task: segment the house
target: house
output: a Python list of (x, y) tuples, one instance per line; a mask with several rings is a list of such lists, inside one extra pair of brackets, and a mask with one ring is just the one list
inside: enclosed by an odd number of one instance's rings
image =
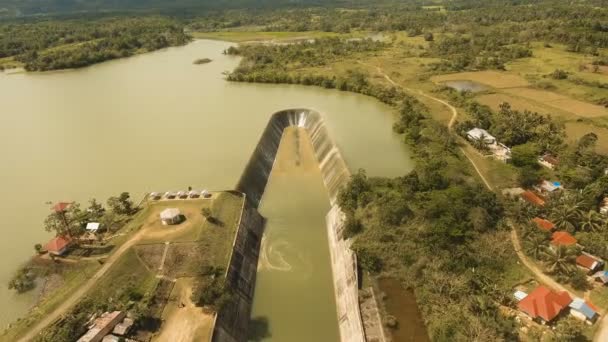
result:
[(561, 246), (572, 246), (576, 244), (577, 242), (576, 238), (573, 237), (570, 233), (563, 231), (557, 231), (552, 234), (552, 239), (551, 244), (556, 247)]
[(201, 197), (205, 198), (209, 198), (213, 195), (208, 191), (206, 190), (202, 190), (201, 193)]
[(61, 213), (66, 211), (72, 204), (73, 203), (67, 202), (59, 202), (54, 205), (53, 204), (52, 210), (57, 213)]
[(550, 322), (558, 316), (572, 301), (568, 293), (564, 291), (560, 292), (554, 292), (543, 286), (539, 286), (518, 303), (518, 308), (534, 320), (539, 321), (544, 324)]
[(86, 226), (86, 231), (90, 232), (95, 233), (99, 230), (100, 224), (101, 223), (95, 222), (88, 222)]
[(588, 271), (589, 275), (590, 274), (594, 273), (603, 268), (604, 262), (600, 259), (587, 253), (583, 253), (576, 258), (576, 265)]
[(559, 160), (551, 155), (549, 154), (545, 154), (539, 158), (538, 162), (542, 165), (548, 168), (553, 169), (559, 165)]
[(167, 191), (164, 195), (165, 198), (168, 199), (174, 199), (176, 197), (176, 193), (175, 192)]
[(535, 187), (536, 190), (542, 193), (550, 194), (562, 189), (563, 187), (560, 182), (555, 181), (553, 182), (543, 180), (539, 185)]
[(71, 239), (66, 236), (59, 236), (52, 239), (44, 246), (44, 250), (45, 250), (50, 254), (58, 256), (63, 255), (67, 250), (72, 243)]
[(150, 193), (149, 197), (153, 200), (159, 200), (163, 197), (162, 196), (160, 193), (156, 192), (153, 192), (151, 193)]
[(520, 195), (522, 199), (532, 204), (537, 206), (541, 206), (541, 207), (545, 205), (545, 200), (540, 197), (531, 191), (526, 191), (520, 194)]
[(484, 142), (489, 145), (495, 144), (497, 140), (485, 130), (481, 128), (473, 128), (466, 133), (467, 138), (472, 141), (474, 141), (479, 140), (483, 138)]
[(551, 221), (537, 217), (536, 217), (531, 220), (537, 225), (537, 227), (545, 231), (550, 232), (554, 230), (555, 228), (555, 226)]
[(514, 294), (515, 299), (518, 301), (520, 301), (527, 297), (527, 293), (523, 292), (524, 291), (517, 290)]
[(102, 341), (103, 338), (110, 333), (115, 326), (120, 322), (121, 322), (126, 315), (126, 313), (121, 311), (116, 311), (112, 312), (105, 312), (98, 318), (94, 322), (89, 328), (86, 334), (79, 338), (76, 342), (97, 342)]
[(601, 207), (600, 205), (599, 211), (601, 214), (606, 215), (608, 216), (608, 197), (605, 197), (602, 202)]
[(168, 208), (164, 210), (160, 213), (160, 215), (161, 221), (163, 225), (172, 225), (179, 224), (182, 220), (182, 216), (178, 208)]
[(570, 310), (570, 314), (576, 318), (591, 324), (595, 322), (599, 316), (596, 308), (591, 305), (591, 304), (580, 298), (576, 298), (569, 304)]
[(599, 271), (593, 275), (594, 280), (597, 281), (601, 282), (605, 285), (608, 284), (608, 271)]
[(188, 193), (185, 191), (181, 191), (177, 192), (177, 197), (181, 199), (187, 199), (188, 197)]
[(188, 196), (191, 198), (199, 198), (201, 196), (200, 192), (194, 190), (190, 190), (192, 191), (189, 191)]

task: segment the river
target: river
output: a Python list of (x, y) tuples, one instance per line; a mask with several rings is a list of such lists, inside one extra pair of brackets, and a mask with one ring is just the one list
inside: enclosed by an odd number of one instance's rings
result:
[[(189, 186), (220, 190), (234, 187), (271, 114), (287, 107), (309, 107), (320, 112), (352, 171), (365, 167), (369, 175), (396, 176), (411, 170), (410, 152), (390, 130), (394, 119), (390, 108), (369, 97), (313, 87), (230, 83), (224, 80), (221, 72), (231, 70), (238, 64), (239, 58), (221, 54), (231, 43), (199, 39), (188, 45), (109, 62), (78, 70), (43, 73), (0, 74), (0, 183), (3, 194), (0, 198), (0, 220), (2, 229), (0, 271), (0, 327), (22, 316), (34, 302), (35, 292), (19, 296), (7, 289), (6, 284), (11, 275), (34, 251), (33, 244), (46, 242), (50, 235), (43, 230), (42, 221), (49, 212), (49, 201), (76, 201), (85, 203), (92, 197), (103, 200), (122, 191), (129, 191), (137, 200), (146, 192), (184, 189)], [(269, 263), (276, 263), (278, 258), (290, 265), (290, 270), (272, 269), (260, 273), (255, 295), (254, 313), (265, 317), (276, 335), (269, 340), (295, 340), (317, 322), (316, 312), (326, 312), (332, 323), (323, 325), (317, 336), (337, 336), (335, 308), (325, 233), (324, 216), (329, 205), (318, 172), (286, 169), (283, 173), (270, 177), (268, 193), (263, 199), (261, 211), (269, 220), (264, 244), (284, 252), (271, 254)], [(307, 285), (324, 300), (310, 302), (310, 296), (301, 296), (302, 287)], [(211, 64), (193, 65), (197, 58), (212, 58)], [(290, 318), (285, 313), (294, 310), (304, 313)], [(290, 301), (274, 300), (275, 293), (280, 298), (290, 297)]]

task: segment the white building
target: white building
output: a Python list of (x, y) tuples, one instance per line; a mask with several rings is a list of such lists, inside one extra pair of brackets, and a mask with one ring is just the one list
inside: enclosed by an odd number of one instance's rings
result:
[(608, 197), (605, 197), (599, 209), (599, 212), (604, 215), (607, 215), (608, 217)]
[(88, 222), (86, 226), (86, 231), (94, 233), (97, 232), (100, 226), (100, 223), (96, 222)]
[(179, 224), (182, 220), (182, 216), (178, 208), (168, 208), (164, 210), (160, 213), (160, 215), (161, 221), (163, 225), (172, 225)]
[(494, 137), (485, 130), (481, 128), (473, 128), (467, 132), (467, 137), (468, 139), (473, 141), (475, 140), (479, 140), (483, 138), (484, 142), (489, 145), (496, 144), (496, 138)]

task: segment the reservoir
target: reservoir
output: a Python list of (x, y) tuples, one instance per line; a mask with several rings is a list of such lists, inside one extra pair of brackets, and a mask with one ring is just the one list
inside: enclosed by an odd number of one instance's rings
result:
[[(2, 258), (0, 262), (0, 327), (22, 316), (35, 301), (35, 291), (21, 296), (9, 291), (6, 285), (13, 272), (34, 253), (34, 243), (45, 243), (51, 235), (44, 231), (42, 223), (49, 210), (48, 201), (77, 201), (85, 204), (92, 197), (103, 200), (126, 190), (137, 200), (147, 191), (185, 190), (188, 186), (216, 190), (233, 189), (272, 113), (285, 108), (311, 108), (321, 113), (333, 140), (337, 143), (351, 171), (364, 167), (371, 176), (396, 176), (406, 174), (412, 167), (409, 151), (391, 131), (394, 118), (390, 108), (369, 97), (315, 87), (229, 83), (224, 80), (222, 72), (232, 70), (238, 63), (238, 58), (221, 54), (231, 43), (199, 40), (188, 45), (106, 63), (78, 70), (33, 74), (0, 74), (0, 187), (0, 221)], [(318, 170), (313, 166), (305, 132), (287, 131), (276, 163), (283, 166), (273, 171), (259, 211), (268, 219), (255, 294), (253, 315), (266, 320), (269, 334), (265, 340), (298, 341), (320, 323), (310, 340), (332, 341), (338, 337), (324, 218), (329, 204)], [(195, 66), (193, 60), (210, 57), (211, 63)]]

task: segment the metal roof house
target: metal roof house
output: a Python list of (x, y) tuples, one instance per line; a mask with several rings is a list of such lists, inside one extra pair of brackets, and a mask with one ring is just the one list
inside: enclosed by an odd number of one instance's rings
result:
[(600, 259), (592, 255), (583, 252), (581, 255), (576, 258), (576, 265), (584, 269), (590, 274), (592, 274), (597, 271), (603, 268), (604, 264), (603, 260)]
[(51, 254), (58, 256), (65, 254), (67, 250), (72, 243), (71, 239), (69, 237), (59, 236), (52, 239), (44, 246), (44, 250)]
[(601, 271), (594, 274), (593, 277), (596, 281), (599, 281), (603, 283), (604, 285), (608, 283), (608, 271)]
[(470, 140), (479, 140), (483, 138), (484, 142), (488, 144), (495, 144), (497, 141), (495, 137), (494, 137), (484, 129), (475, 127), (477, 128), (470, 129), (466, 134), (467, 138)]
[(550, 322), (558, 316), (572, 301), (572, 300), (567, 292), (554, 292), (543, 286), (539, 286), (518, 303), (518, 308), (534, 320), (540, 321), (542, 323), (546, 323)]
[(98, 222), (88, 222), (86, 226), (86, 231), (93, 232), (93, 233), (98, 231), (100, 227), (100, 223)]
[(175, 208), (168, 208), (164, 210), (160, 213), (160, 215), (161, 221), (163, 225), (173, 225), (178, 224), (182, 222), (183, 217), (180, 212), (179, 209)]
[(599, 315), (593, 307), (588, 303), (584, 300), (580, 298), (576, 298), (569, 304), (570, 310), (570, 314), (575, 317), (581, 320), (591, 324), (596, 321)]

